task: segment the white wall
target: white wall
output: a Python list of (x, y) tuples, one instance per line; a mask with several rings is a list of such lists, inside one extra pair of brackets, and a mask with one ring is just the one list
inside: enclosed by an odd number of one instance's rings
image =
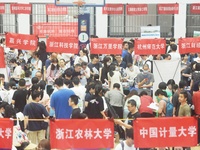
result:
[[(131, 0), (106, 0), (106, 3), (112, 3), (117, 4), (121, 3), (125, 4), (130, 3), (152, 4), (165, 3), (179, 3), (180, 7), (179, 8), (179, 14), (175, 15), (174, 30), (174, 37), (177, 38), (181, 37), (185, 37), (186, 29), (186, 4), (193, 3), (199, 3), (199, 0), (150, 0), (152, 1), (146, 0), (135, 1)], [(100, 37), (107, 37), (107, 26), (108, 24), (107, 19), (107, 15), (103, 15), (102, 12), (101, 8), (97, 8), (96, 15), (97, 13), (96, 22), (96, 30), (97, 28), (96, 34)], [(19, 31), (27, 32), (28, 34), (29, 30), (29, 26), (27, 27), (29, 20), (26, 17), (22, 16), (18, 18), (18, 21), (20, 21), (19, 26)], [(56, 1), (54, 0), (17, 0), (18, 3), (53, 3)], [(0, 0), (0, 2), (6, 3), (10, 3), (11, 2), (16, 3), (16, 0)], [(23, 20), (23, 21), (21, 24), (22, 19)], [(27, 19), (24, 19), (22, 18), (26, 18)]]

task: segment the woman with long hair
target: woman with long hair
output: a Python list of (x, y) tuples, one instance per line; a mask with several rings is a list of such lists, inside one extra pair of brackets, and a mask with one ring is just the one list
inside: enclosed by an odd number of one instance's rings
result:
[(76, 56), (74, 63), (74, 65), (79, 64), (81, 64), (83, 62), (87, 62), (88, 63), (89, 62), (88, 58), (88, 54), (87, 50), (84, 49), (79, 51), (79, 56)]
[(107, 56), (105, 58), (104, 56), (103, 62), (104, 66), (100, 69), (100, 81), (104, 84), (105, 83), (105, 79), (108, 80), (108, 75), (106, 74), (108, 74), (111, 63), (111, 58)]

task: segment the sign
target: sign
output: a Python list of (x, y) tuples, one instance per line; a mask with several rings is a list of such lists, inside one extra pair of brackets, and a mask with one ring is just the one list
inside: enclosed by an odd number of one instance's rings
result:
[(1, 140), (0, 144), (0, 148), (5, 149), (12, 149), (13, 132), (13, 126), (14, 124), (12, 120), (8, 119), (1, 118), (0, 121), (0, 142)]
[(91, 41), (91, 54), (121, 54), (122, 52), (122, 47), (123, 39), (119, 38), (93, 38), (89, 41)]
[(85, 48), (90, 41), (89, 39), (90, 33), (90, 14), (84, 14), (82, 15), (78, 15), (78, 31), (79, 37), (78, 35), (79, 43), (79, 49), (81, 49)]
[(46, 7), (46, 15), (65, 15), (69, 12), (68, 11), (67, 7), (65, 7), (59, 6), (59, 7), (53, 4), (47, 4)]
[(34, 23), (33, 26), (33, 32), (34, 34), (39, 36), (40, 37), (48, 36), (65, 37), (77, 37), (78, 35), (78, 22), (47, 22), (45, 23), (42, 22), (38, 23)]
[(0, 46), (0, 59), (1, 57), (0, 62), (0, 68), (5, 68), (6, 65), (5, 64), (4, 49), (4, 48)]
[(31, 14), (32, 10), (32, 5), (30, 4), (10, 4), (10, 8), (11, 14)]
[(148, 14), (148, 5), (146, 4), (127, 4), (126, 7), (126, 11), (127, 15), (141, 15)]
[(85, 120), (59, 120), (51, 121), (50, 124), (50, 132), (51, 148), (54, 149), (58, 149), (79, 148), (85, 148), (89, 149), (94, 148), (113, 148), (114, 146), (114, 141), (113, 143), (114, 135), (114, 123), (108, 120), (100, 119), (89, 119)]
[(193, 37), (200, 37), (200, 31), (194, 31), (194, 33)]
[(78, 40), (77, 38), (73, 38), (67, 37), (69, 38), (63, 37), (48, 37), (47, 40), (47, 46), (46, 51), (49, 52), (65, 53), (72, 53), (77, 54), (79, 49), (78, 46)]
[(195, 3), (197, 4), (191, 4), (190, 7), (190, 13), (193, 14), (200, 14), (200, 3)]
[(134, 141), (135, 147), (143, 148), (152, 147), (174, 147), (178, 146), (183, 147), (187, 147), (196, 146), (198, 141), (197, 138), (198, 134), (197, 129), (197, 119), (196, 119), (192, 117), (165, 117), (161, 118), (138, 118), (138, 119), (134, 121)]
[(175, 4), (157, 4), (157, 8), (158, 14), (178, 14), (179, 12), (179, 4), (177, 3), (173, 3)]
[(124, 5), (122, 4), (106, 4), (102, 9), (102, 13), (105, 14), (123, 14), (124, 10)]
[(5, 4), (4, 3), (0, 3), (0, 14), (4, 14), (5, 12)]
[(6, 33), (6, 46), (10, 48), (25, 50), (33, 50), (33, 51), (37, 49), (38, 45), (38, 37), (35, 35), (20, 34), (12, 33)]
[(142, 55), (150, 55), (165, 54), (166, 48), (166, 40), (164, 39), (135, 39), (135, 54)]
[(142, 26), (141, 29), (141, 38), (160, 38), (160, 26)]
[(199, 53), (200, 49), (200, 37), (195, 37), (197, 38), (179, 38), (179, 50), (180, 54), (189, 53)]

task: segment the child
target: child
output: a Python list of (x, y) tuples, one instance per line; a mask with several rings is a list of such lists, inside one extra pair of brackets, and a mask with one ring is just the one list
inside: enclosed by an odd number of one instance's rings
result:
[(78, 108), (79, 97), (75, 95), (71, 95), (69, 101), (69, 106), (71, 106), (73, 110), (72, 109), (71, 119), (79, 119), (80, 117), (81, 111), (79, 107)]

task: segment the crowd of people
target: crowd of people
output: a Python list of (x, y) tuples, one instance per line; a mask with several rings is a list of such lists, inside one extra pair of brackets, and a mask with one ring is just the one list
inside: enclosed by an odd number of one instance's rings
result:
[[(17, 112), (21, 112), (25, 115), (25, 120), (21, 122), (21, 130), (27, 133), (29, 139), (32, 143), (37, 144), (42, 140), (49, 137), (48, 122), (48, 118), (65, 119), (102, 119), (115, 118), (115, 132), (123, 139), (128, 138), (124, 143), (124, 147), (128, 147), (134, 150), (133, 139), (130, 135), (134, 120), (139, 117), (190, 116), (200, 116), (200, 107), (198, 99), (200, 98), (199, 90), (200, 86), (200, 53), (196, 54), (191, 53), (182, 55), (179, 54), (177, 45), (174, 38), (167, 40), (166, 54), (153, 56), (149, 55), (136, 55), (134, 52), (134, 40), (126, 41), (122, 43), (123, 47), (121, 55), (98, 55), (90, 54), (89, 50), (85, 48), (80, 50), (79, 54), (57, 53), (46, 53), (46, 45), (44, 41), (38, 42), (38, 47), (35, 51), (19, 50), (6, 47), (4, 38), (1, 38), (1, 45), (4, 49), (6, 65), (6, 72), (0, 74), (0, 118), (15, 118)], [(153, 66), (152, 60), (168, 61), (179, 60), (181, 61), (180, 81), (175, 81), (172, 79), (160, 83), (158, 89), (153, 93), (152, 89), (154, 81)], [(158, 110), (155, 111), (147, 107), (153, 102), (157, 102)], [(166, 112), (167, 101), (174, 105), (171, 113)], [(38, 121), (29, 121), (29, 119), (44, 119), (44, 122)], [(117, 146), (117, 150), (123, 149), (123, 146)], [(126, 122), (119, 119), (131, 119)], [(156, 99), (152, 98), (155, 93)], [(109, 108), (113, 107), (112, 112)]]

